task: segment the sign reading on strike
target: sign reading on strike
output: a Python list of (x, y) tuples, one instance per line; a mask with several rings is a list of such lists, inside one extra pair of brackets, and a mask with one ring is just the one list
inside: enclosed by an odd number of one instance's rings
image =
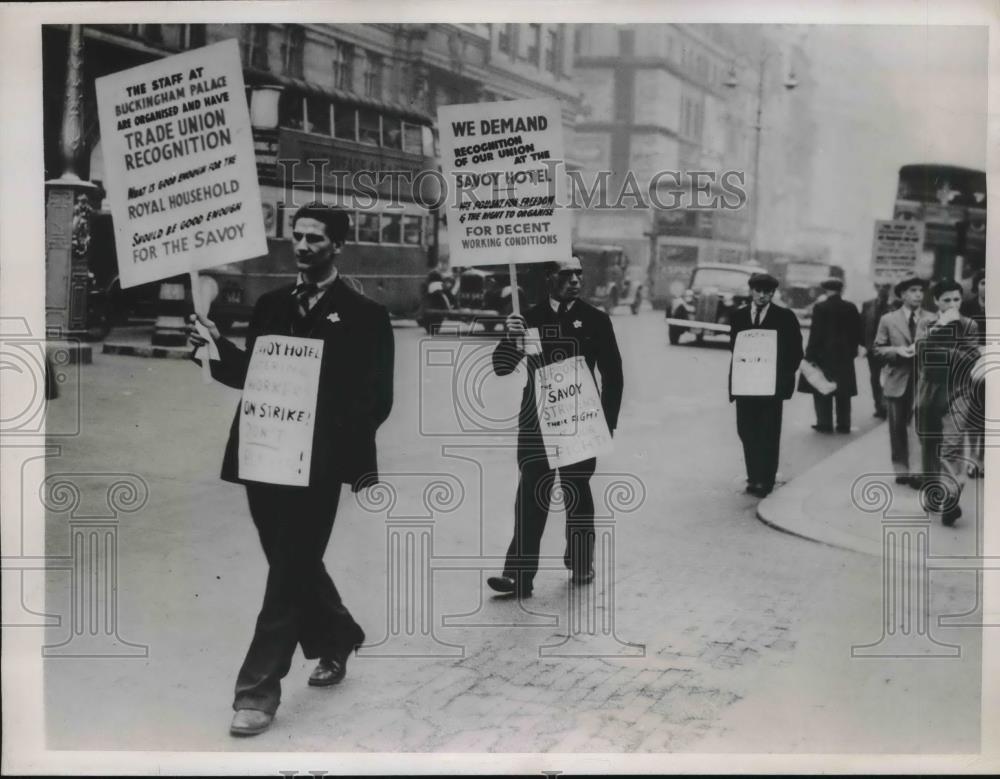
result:
[(269, 334), (255, 339), (240, 406), (238, 463), (240, 479), (283, 485), (309, 486), (313, 438), (320, 372), (324, 344), (322, 340)]
[(925, 226), (922, 221), (908, 220), (876, 220), (875, 225), (872, 258), (872, 271), (873, 281), (878, 284), (897, 282), (922, 270), (920, 264), (924, 240)]
[(559, 468), (610, 453), (613, 449), (613, 443), (603, 411), (596, 385), (583, 357), (579, 356), (572, 359), (553, 363), (538, 368), (535, 373), (535, 396), (540, 428), (550, 468)]
[(192, 271), (259, 256), (267, 252), (251, 128), (237, 40), (229, 40), (179, 54), (95, 80), (107, 188), (113, 220), (121, 286), (129, 287)]
[(733, 351), (731, 385), (731, 395), (736, 396), (770, 396), (776, 393), (777, 354), (777, 331), (756, 328), (742, 331), (737, 335)]
[(450, 261), (455, 266), (540, 262), (571, 259), (571, 226), (568, 211), (557, 204), (565, 202), (566, 183), (561, 164), (564, 160), (560, 103), (552, 98), (441, 106), (438, 110), (442, 169), (447, 184)]

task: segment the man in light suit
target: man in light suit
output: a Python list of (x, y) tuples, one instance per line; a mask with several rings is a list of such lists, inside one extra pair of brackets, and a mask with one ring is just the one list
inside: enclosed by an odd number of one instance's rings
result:
[[(243, 389), (256, 339), (269, 334), (322, 340), (323, 348), (316, 407), (309, 484), (305, 488), (242, 480), (239, 473), (239, 407), (232, 423), (222, 469), (222, 479), (245, 485), (250, 512), (268, 563), (267, 584), (253, 639), (237, 679), (231, 735), (249, 737), (269, 728), (281, 698), (281, 679), (287, 674), (296, 648), (300, 643), (307, 658), (320, 658), (308, 685), (322, 688), (343, 680), (349, 653), (364, 641), (365, 635), (344, 604), (322, 560), (331, 533), (342, 484), (350, 484), (354, 492), (377, 482), (375, 433), (392, 408), (394, 348), (391, 325), (386, 309), (352, 289), (339, 275), (334, 262), (351, 226), (347, 212), (316, 202), (300, 208), (292, 220), (292, 236), (300, 282), (264, 294), (254, 308), (244, 351), (220, 335), (211, 321), (199, 316), (218, 347), (220, 360), (211, 360), (212, 376), (229, 387)], [(199, 347), (208, 343), (195, 335), (190, 340)]]
[(880, 379), (881, 369), (881, 364), (874, 349), (874, 344), (881, 317), (892, 309), (889, 299), (892, 284), (883, 283), (875, 285), (876, 297), (862, 303), (861, 315), (863, 326), (863, 346), (865, 350), (869, 373), (870, 385), (875, 408), (874, 416), (881, 419), (886, 419), (887, 413), (886, 404)]
[(795, 375), (803, 356), (802, 336), (797, 317), (791, 310), (772, 303), (772, 297), (779, 284), (776, 278), (766, 273), (754, 273), (748, 281), (752, 299), (751, 304), (739, 309), (733, 314), (730, 335), (730, 350), (734, 351), (738, 334), (747, 329), (757, 328), (777, 331), (776, 381), (774, 394), (767, 396), (734, 396), (732, 390), (732, 366), (730, 370), (730, 401), (736, 401), (737, 429), (743, 446), (747, 475), (747, 493), (763, 498), (773, 490), (778, 467), (783, 403), (792, 397), (795, 387)]
[(914, 403), (914, 360), (916, 335), (922, 323), (933, 320), (934, 316), (921, 308), (927, 282), (914, 276), (898, 282), (894, 292), (902, 301), (901, 308), (881, 316), (874, 344), (875, 352), (883, 365), (880, 378), (887, 408), (891, 456), (897, 484), (908, 484), (916, 488), (920, 488), (920, 479), (911, 475), (910, 460)]
[(916, 397), (917, 430), (922, 444), (924, 480), (928, 487), (924, 493), (926, 507), (941, 514), (942, 523), (950, 527), (962, 514), (958, 504), (965, 478), (964, 436), (979, 414), (972, 413), (973, 392), (972, 367), (980, 354), (977, 322), (959, 313), (963, 291), (961, 285), (952, 279), (935, 283), (932, 292), (939, 315), (921, 322), (916, 336), (918, 373)]

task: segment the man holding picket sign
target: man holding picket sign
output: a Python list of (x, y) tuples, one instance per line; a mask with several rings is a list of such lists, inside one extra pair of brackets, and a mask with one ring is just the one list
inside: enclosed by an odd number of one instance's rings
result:
[[(299, 209), (293, 218), (292, 235), (299, 275), (298, 283), (264, 294), (255, 305), (244, 351), (223, 337), (208, 318), (197, 316), (217, 345), (220, 359), (211, 361), (213, 378), (244, 393), (232, 424), (221, 473), (224, 480), (245, 484), (249, 506), (269, 567), (266, 589), (254, 636), (236, 683), (232, 735), (254, 735), (268, 729), (280, 700), (280, 681), (287, 674), (297, 644), (308, 658), (321, 658), (308, 683), (321, 688), (343, 680), (348, 656), (366, 637), (347, 609), (322, 562), (336, 513), (342, 483), (350, 484), (355, 492), (377, 482), (375, 431), (389, 415), (393, 400), (394, 341), (387, 309), (353, 290), (339, 275), (334, 262), (350, 228), (348, 212), (315, 202)], [(206, 340), (193, 333), (190, 339), (195, 346), (206, 346)]]
[[(564, 562), (577, 585), (593, 581), (594, 504), (589, 481), (596, 468), (596, 455), (609, 450), (610, 437), (617, 425), (623, 390), (622, 361), (609, 316), (580, 298), (582, 268), (577, 257), (568, 262), (552, 262), (546, 267), (549, 296), (524, 315), (512, 314), (507, 318), (507, 332), (493, 352), (493, 369), (500, 377), (512, 373), (527, 353), (528, 376), (522, 398), (519, 422), (517, 461), (521, 473), (515, 500), (515, 526), (502, 575), (488, 578), (488, 585), (497, 592), (526, 597), (532, 595), (533, 581), (539, 566), (539, 551), (555, 479), (558, 475), (567, 517)], [(592, 372), (596, 365), (601, 377), (600, 408), (587, 413), (587, 391), (597, 394)], [(533, 349), (530, 342), (533, 332), (538, 332), (539, 342)]]

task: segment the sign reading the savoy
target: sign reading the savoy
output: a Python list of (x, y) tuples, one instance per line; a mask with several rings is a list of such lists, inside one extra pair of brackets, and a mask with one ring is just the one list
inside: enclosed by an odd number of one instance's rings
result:
[(565, 186), (562, 174), (563, 146), (560, 103), (552, 98), (441, 106), (438, 110), (443, 173), (451, 191), (448, 198), (449, 238), (452, 264), (463, 266), (569, 260), (571, 253), (571, 227), (567, 210), (559, 206)]
[(249, 115), (237, 41), (227, 40), (95, 80), (108, 192), (114, 225), (121, 286), (127, 287), (265, 254), (267, 250)]

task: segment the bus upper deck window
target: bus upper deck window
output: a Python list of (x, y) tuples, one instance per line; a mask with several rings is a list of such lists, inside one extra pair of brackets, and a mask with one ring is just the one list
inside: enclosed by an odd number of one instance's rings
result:
[(409, 153), (420, 155), (424, 154), (423, 143), (423, 128), (418, 125), (404, 123), (403, 130), (403, 150)]
[(402, 149), (402, 124), (399, 120), (386, 116), (382, 116), (382, 133), (383, 145), (388, 148), (397, 149)]
[(378, 214), (359, 212), (357, 222), (357, 233), (359, 242), (378, 243), (380, 235), (380, 223)]
[(356, 117), (357, 109), (352, 106), (337, 104), (334, 107), (334, 129), (335, 137), (343, 139), (357, 141), (356, 132), (357, 128)]
[(381, 127), (380, 115), (377, 111), (365, 108), (358, 109), (358, 139), (360, 142), (374, 145), (380, 145)]
[(305, 131), (307, 132), (325, 135), (330, 135), (330, 104), (328, 100), (320, 97), (308, 97), (306, 100), (306, 116)]

